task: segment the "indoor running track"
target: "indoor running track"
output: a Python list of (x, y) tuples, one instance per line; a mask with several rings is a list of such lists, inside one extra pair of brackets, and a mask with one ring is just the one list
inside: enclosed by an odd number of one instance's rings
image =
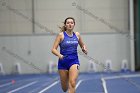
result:
[[(77, 82), (76, 89), (76, 93), (140, 93), (140, 73), (135, 73), (129, 72), (125, 73), (121, 73), (115, 72), (117, 73), (80, 73)], [(61, 89), (59, 78), (58, 74), (30, 74), (28, 75), (6, 75), (4, 76), (0, 75), (0, 93), (64, 93)]]

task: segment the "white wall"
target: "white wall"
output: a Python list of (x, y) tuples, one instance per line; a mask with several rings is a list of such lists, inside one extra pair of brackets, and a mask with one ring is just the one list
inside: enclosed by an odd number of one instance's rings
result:
[[(3, 63), (4, 69), (7, 74), (12, 73), (13, 65), (16, 62), (20, 62), (21, 66), (22, 73), (39, 73), (38, 69), (33, 68), (33, 65), (41, 69), (45, 72), (47, 72), (47, 68), (48, 62), (52, 61), (57, 63), (57, 58), (51, 52), (51, 48), (56, 35), (47, 35), (46, 32), (48, 30), (52, 31), (52, 33), (58, 33), (58, 25), (62, 25), (62, 23), (66, 17), (71, 16), (76, 19), (76, 26), (74, 30), (80, 32), (86, 45), (87, 45), (89, 51), (88, 56), (89, 56), (104, 64), (105, 60), (112, 59), (113, 66), (113, 70), (117, 71), (120, 70), (121, 61), (124, 59), (127, 59), (129, 63), (130, 68), (130, 40), (127, 35), (127, 32), (129, 32), (129, 25), (128, 27), (129, 22), (128, 17), (129, 19), (128, 10), (128, 0), (105, 0), (107, 1), (99, 0), (58, 0), (60, 1), (52, 0), (34, 0), (35, 12), (34, 11), (35, 17), (35, 28), (33, 32), (32, 22), (32, 5), (31, 0), (12, 0), (6, 2), (6, 5), (2, 4), (2, 1), (0, 1), (0, 58), (0, 62)], [(81, 67), (80, 71), (83, 72), (87, 71), (88, 62), (89, 60), (81, 55), (79, 57), (81, 63)], [(98, 65), (97, 66), (97, 71), (103, 71), (103, 67)], [(8, 6), (17, 10), (10, 10)], [(33, 64), (28, 64), (31, 62)]]
[[(14, 63), (16, 62), (20, 62), (21, 64), (22, 73), (38, 73), (39, 71), (38, 69), (34, 69), (31, 65), (27, 64), (27, 63), (31, 62), (32, 63), (36, 66), (41, 69), (45, 72), (47, 72), (47, 66), (50, 61), (57, 63), (57, 57), (52, 54), (51, 51), (51, 50), (55, 36), (50, 36), (46, 35), (48, 36), (20, 36), (22, 37), (16, 36), (18, 37), (13, 36), (1, 37), (0, 40), (0, 62), (3, 63), (5, 72), (8, 73), (10, 73)], [(130, 65), (130, 47), (129, 40), (125, 35), (119, 34), (94, 34), (92, 35), (81, 35), (84, 41), (88, 48), (88, 56), (89, 56), (100, 62), (104, 64), (105, 60), (109, 59), (112, 60), (113, 68), (114, 71), (119, 71), (121, 66), (121, 62), (123, 59), (127, 59), (129, 63), (129, 67)], [(81, 55), (79, 55), (80, 63), (81, 63), (81, 67), (80, 71), (83, 72), (87, 71), (88, 62), (89, 60), (85, 57)], [(103, 67), (99, 65), (97, 65), (97, 70), (99, 71), (103, 71)], [(12, 54), (9, 54), (9, 51), (19, 56), (20, 57), (16, 57)], [(28, 62), (23, 62), (26, 60)], [(3, 47), (6, 47), (4, 50)], [(30, 54), (29, 52), (30, 50)]]
[[(32, 3), (32, 0), (12, 0), (8, 1), (4, 0), (6, 1), (0, 1), (0, 26), (1, 30), (0, 31), (0, 35), (11, 34), (9, 35), (28, 34), (32, 34), (32, 32), (39, 33), (46, 33), (45, 28), (41, 27), (43, 26), (55, 33), (58, 33), (58, 25), (61, 26), (63, 21), (66, 17), (71, 16), (75, 18), (76, 20), (76, 25), (75, 29), (76, 31), (80, 31), (82, 33), (91, 33), (95, 32), (99, 33), (112, 32), (120, 33), (120, 31), (116, 31), (121, 29), (121, 32), (125, 32), (129, 32), (128, 21), (129, 23), (129, 17), (128, 12), (129, 14), (128, 4), (128, 0), (108, 0), (104, 1), (100, 0), (70, 0), (72, 1), (66, 0), (58, 0), (60, 1), (52, 0), (34, 0), (34, 3)], [(34, 23), (32, 22), (32, 18), (36, 20), (35, 21)], [(33, 31), (33, 24), (34, 24), (35, 27)], [(34, 4), (34, 8), (33, 10), (32, 8)]]
[(13, 35), (17, 34), (15, 35), (24, 34), (31, 34), (32, 32), (32, 22), (29, 20), (32, 19), (32, 5), (31, 0), (1, 0), (0, 3), (0, 35), (10, 35), (8, 34), (12, 35), (15, 34)]

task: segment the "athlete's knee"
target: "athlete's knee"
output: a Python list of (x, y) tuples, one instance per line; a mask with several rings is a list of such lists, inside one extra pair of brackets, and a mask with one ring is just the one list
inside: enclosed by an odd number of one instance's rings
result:
[(76, 84), (76, 80), (70, 80), (70, 84), (72, 88), (75, 88)]

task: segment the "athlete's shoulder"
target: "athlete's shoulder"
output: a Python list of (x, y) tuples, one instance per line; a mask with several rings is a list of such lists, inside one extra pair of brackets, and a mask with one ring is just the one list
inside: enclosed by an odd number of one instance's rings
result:
[(79, 38), (80, 34), (79, 32), (75, 32), (76, 36), (78, 36)]
[(76, 35), (79, 40), (80, 34), (79, 32), (75, 32)]
[(63, 34), (63, 32), (61, 32), (57, 35), (62, 36)]
[(62, 41), (64, 37), (64, 36), (63, 32), (60, 32), (58, 35), (58, 36)]
[(80, 33), (79, 32), (75, 32), (76, 35), (80, 35)]

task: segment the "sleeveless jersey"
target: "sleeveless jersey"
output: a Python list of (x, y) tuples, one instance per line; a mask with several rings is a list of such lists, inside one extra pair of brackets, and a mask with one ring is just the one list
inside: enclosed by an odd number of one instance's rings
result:
[(75, 33), (73, 31), (73, 36), (67, 36), (69, 35), (65, 32), (63, 32), (64, 36), (64, 38), (60, 44), (59, 43), (60, 47), (60, 53), (65, 56), (75, 55), (76, 57), (77, 53), (78, 41), (78, 39)]
[(60, 44), (59, 43), (60, 49), (60, 53), (65, 57), (63, 59), (59, 59), (58, 64), (58, 69), (69, 70), (72, 65), (77, 64), (79, 65), (77, 67), (80, 65), (77, 52), (78, 43), (78, 39), (74, 32), (73, 31), (73, 36), (68, 36), (66, 32), (63, 32), (64, 36), (64, 38)]

